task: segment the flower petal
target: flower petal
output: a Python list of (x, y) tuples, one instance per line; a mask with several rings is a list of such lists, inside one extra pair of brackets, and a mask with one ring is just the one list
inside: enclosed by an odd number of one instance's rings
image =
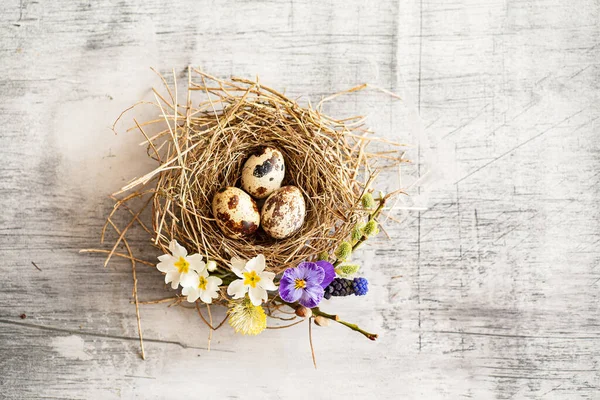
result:
[(169, 243), (169, 249), (174, 257), (178, 258), (181, 257), (186, 257), (188, 253), (186, 249), (182, 246), (174, 239)]
[(159, 261), (164, 262), (171, 260), (172, 260), (173, 264), (176, 260), (176, 258), (169, 254), (164, 254), (158, 257)]
[(212, 302), (212, 297), (210, 292), (206, 290), (204, 290), (200, 295), (200, 297), (201, 301), (207, 304), (211, 304)]
[(319, 285), (317, 286), (308, 286), (304, 289), (301, 297), (299, 301), (300, 304), (308, 308), (312, 308), (317, 306), (323, 298), (324, 294), (324, 289)]
[(190, 265), (190, 269), (195, 271), (199, 273), (204, 270), (206, 269), (206, 265), (203, 261), (203, 259), (202, 255), (198, 254), (194, 254), (187, 257), (186, 258)]
[(175, 260), (170, 256), (171, 258), (167, 260), (159, 262), (157, 265), (157, 269), (162, 272), (165, 273), (173, 271), (176, 271), (177, 269), (174, 264)]
[(246, 265), (246, 261), (241, 259), (241, 258), (236, 257), (232, 257), (230, 265), (231, 269), (238, 277), (243, 278), (243, 269), (244, 271)]
[(267, 291), (262, 288), (258, 286), (256, 287), (250, 287), (249, 290), (249, 297), (253, 305), (258, 306), (262, 304), (263, 300), (267, 302), (268, 298)]
[(176, 271), (170, 271), (166, 273), (165, 278), (165, 283), (167, 283), (167, 285), (170, 281), (172, 289), (177, 289), (179, 285), (180, 279), (180, 274)]
[(303, 278), (306, 282), (306, 287), (321, 285), (325, 277), (325, 272), (323, 268), (314, 263), (305, 263), (308, 264), (304, 266), (304, 276)]
[(266, 265), (266, 261), (264, 255), (260, 254), (255, 257), (251, 259), (246, 263), (245, 268), (248, 271), (254, 271), (258, 274), (262, 273), (264, 270)]
[(320, 267), (324, 270), (324, 278), (320, 285), (324, 288), (326, 288), (332, 282), (336, 275), (334, 266), (330, 263), (326, 261), (322, 260), (318, 261), (316, 261), (315, 264)]
[(292, 271), (296, 268), (290, 268), (285, 271), (280, 281), (279, 290), (280, 297), (285, 301), (290, 303), (295, 302), (299, 300), (302, 294), (302, 289), (295, 289), (295, 271)]
[(187, 301), (191, 303), (194, 303), (198, 298), (200, 294), (198, 290), (196, 288), (192, 287), (187, 287), (183, 288), (182, 293), (182, 294), (187, 297)]
[(261, 280), (259, 281), (258, 286), (259, 286), (266, 290), (272, 291), (277, 290), (277, 288), (273, 281), (275, 277), (275, 273), (264, 271), (266, 272), (263, 272), (259, 275)]
[(297, 271), (296, 274), (298, 275), (297, 278), (302, 279), (304, 279), (307, 272), (314, 263), (310, 262), (300, 262), (295, 269)]
[(207, 291), (218, 291), (219, 286), (223, 283), (222, 279), (217, 277), (215, 277), (211, 276), (207, 278)]
[(302, 289), (295, 289), (293, 285), (292, 285), (285, 287), (280, 284), (279, 291), (280, 297), (285, 301), (289, 303), (293, 303), (297, 301), (302, 297), (303, 291)]
[(291, 268), (289, 268), (285, 270), (282, 278), (286, 277), (292, 281), (296, 279), (304, 279), (305, 275), (305, 264), (308, 264), (306, 263), (300, 263), (297, 267)]
[(227, 294), (231, 296), (235, 299), (238, 299), (243, 298), (246, 293), (248, 289), (248, 287), (244, 285), (243, 281), (244, 280), (240, 279), (234, 281), (230, 283), (227, 289)]
[(180, 274), (180, 283), (182, 287), (198, 287), (199, 283), (199, 275), (193, 271), (189, 273), (184, 273)]

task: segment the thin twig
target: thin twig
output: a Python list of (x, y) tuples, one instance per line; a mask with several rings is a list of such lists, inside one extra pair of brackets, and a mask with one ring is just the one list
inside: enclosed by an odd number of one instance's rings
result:
[[(136, 258), (132, 258), (131, 256), (121, 253), (114, 252), (112, 255), (124, 258), (131, 260), (133, 259), (135, 262), (143, 264), (154, 267), (157, 264), (147, 261)], [(110, 253), (110, 251), (102, 249), (83, 249), (78, 252), (81, 253), (106, 253), (106, 254)]]
[[(137, 279), (136, 266), (136, 262), (130, 247), (124, 235), (125, 231), (121, 232), (118, 228), (113, 222), (109, 220), (111, 225), (115, 231), (119, 234), (129, 254), (129, 258), (131, 262), (132, 268), (133, 290), (133, 295), (135, 304), (138, 333), (140, 342), (141, 354), (142, 359), (145, 360), (145, 352), (143, 340), (143, 336), (141, 324), (141, 320), (139, 308), (139, 303), (137, 287), (138, 282)], [(136, 220), (134, 218), (132, 221)]]
[(369, 339), (375, 341), (378, 337), (378, 335), (373, 333), (368, 332), (359, 327), (355, 324), (349, 323), (340, 319), (337, 315), (334, 315), (323, 312), (317, 307), (312, 308), (313, 315), (320, 316), (333, 320), (349, 328), (362, 334)]
[[(134, 285), (133, 291), (136, 310), (136, 316), (138, 328), (138, 332), (140, 341), (141, 353), (142, 359), (144, 360), (146, 359), (145, 354), (143, 339), (142, 329), (141, 324), (141, 320), (139, 308), (139, 304), (137, 287), (138, 283), (135, 265), (135, 261), (132, 256), (131, 262), (132, 264), (132, 273)], [(127, 245), (128, 251), (131, 252), (128, 244)], [(124, 243), (128, 243), (125, 240), (124, 239)]]
[(310, 346), (311, 350), (311, 352), (314, 368), (317, 369), (316, 357), (315, 355), (312, 337), (312, 317), (308, 319), (309, 339)]
[[(141, 213), (149, 203), (152, 199), (152, 197), (150, 197), (146, 202), (144, 206), (136, 214), (122, 231), (118, 239), (115, 243), (113, 247), (108, 255), (106, 261), (105, 259), (104, 267), (106, 267), (119, 244), (123, 240), (128, 229), (132, 226), (136, 219)], [(133, 256), (131, 253), (132, 263), (135, 263), (135, 260), (133, 260)]]
[(300, 320), (293, 323), (286, 325), (278, 326), (268, 327), (265, 329), (283, 329), (291, 327), (299, 324), (303, 322), (305, 320)]
[(211, 343), (213, 331), (212, 325), (213, 323), (212, 316), (209, 303), (206, 305), (209, 318), (209, 323), (210, 325), (209, 330), (208, 341), (207, 348), (209, 352), (211, 348)]
[(180, 299), (182, 298), (174, 296), (176, 297), (172, 297), (161, 299), (156, 300), (142, 301), (138, 303), (141, 305), (148, 305), (166, 303), (170, 302), (175, 303), (182, 300)]
[(196, 301), (196, 308), (199, 315), (205, 324), (211, 329), (215, 331), (217, 330), (224, 324), (228, 317), (228, 315), (226, 315), (224, 319), (221, 321), (217, 327), (213, 327), (205, 318), (202, 314), (199, 306), (198, 301)]

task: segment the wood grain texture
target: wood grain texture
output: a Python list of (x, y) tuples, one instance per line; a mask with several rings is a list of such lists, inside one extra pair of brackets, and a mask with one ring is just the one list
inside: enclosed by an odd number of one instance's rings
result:
[[(3, 286), (0, 292), (0, 399), (170, 398), (189, 395), (205, 398), (357, 398), (600, 399), (600, 157), (599, 114), (600, 2), (592, 0), (562, 0), (334, 1), (316, 5), (307, 1), (143, 1), (121, 2), (6, 0), (0, 18), (0, 248)], [(151, 167), (135, 134), (113, 135), (109, 127), (121, 110), (150, 94), (149, 87), (160, 85), (149, 67), (168, 73), (174, 66), (179, 77), (189, 63), (216, 75), (260, 76), (263, 82), (311, 100), (365, 82), (410, 95), (403, 104), (373, 92), (343, 98), (328, 107), (336, 115), (370, 114), (370, 123), (379, 135), (414, 143), (406, 182), (432, 169), (434, 179), (412, 189), (414, 204), (428, 209), (409, 213), (401, 225), (387, 224), (392, 241), (378, 240), (358, 254), (372, 290), (364, 299), (342, 299), (326, 307), (382, 335), (375, 344), (342, 327), (314, 328), (314, 338), (319, 370), (312, 369), (305, 324), (283, 331), (268, 331), (256, 338), (237, 337), (228, 328), (216, 332), (210, 353), (205, 350), (207, 331), (192, 310), (155, 305), (141, 308), (148, 361), (139, 359), (130, 267), (119, 259), (103, 270), (101, 258), (77, 254), (79, 249), (96, 246), (104, 219), (112, 206), (106, 196)], [(155, 269), (138, 267), (142, 301), (171, 295)], [(427, 122), (426, 136), (418, 138), (406, 122), (411, 100)], [(149, 261), (157, 255), (140, 233), (130, 239), (135, 251)]]

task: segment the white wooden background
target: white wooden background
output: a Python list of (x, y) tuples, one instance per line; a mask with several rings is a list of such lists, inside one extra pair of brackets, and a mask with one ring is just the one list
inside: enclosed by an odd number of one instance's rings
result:
[[(596, 0), (516, 0), (240, 1), (151, 0), (135, 1), (3, 0), (0, 15), (0, 272), (0, 399), (200, 398), (515, 399), (600, 399), (600, 142), (599, 119), (600, 3)], [(105, 196), (151, 167), (135, 134), (114, 136), (109, 128), (120, 111), (141, 98), (150, 98), (149, 88), (160, 84), (149, 68), (180, 73), (190, 63), (216, 75), (260, 76), (265, 83), (311, 99), (365, 82), (411, 94), (426, 123), (426, 133), (412, 153), (419, 165), (433, 164), (436, 178), (413, 192), (416, 203), (430, 208), (409, 214), (401, 225), (387, 225), (393, 241), (379, 240), (361, 253), (365, 274), (372, 282), (368, 297), (338, 300), (325, 307), (382, 335), (375, 344), (340, 326), (313, 329), (319, 370), (312, 369), (305, 324), (283, 331), (268, 331), (257, 338), (238, 337), (227, 327), (216, 332), (210, 353), (206, 351), (206, 330), (192, 310), (154, 305), (141, 308), (148, 361), (140, 360), (129, 264), (118, 260), (105, 270), (99, 257), (77, 254), (81, 248), (98, 246), (99, 231), (112, 204)], [(371, 123), (381, 135), (399, 138), (410, 135), (396, 103), (385, 97), (369, 94), (339, 100), (333, 111), (366, 109), (375, 116)], [(156, 270), (139, 267), (141, 301), (170, 295)], [(132, 239), (135, 250), (150, 260), (156, 255), (141, 235)]]

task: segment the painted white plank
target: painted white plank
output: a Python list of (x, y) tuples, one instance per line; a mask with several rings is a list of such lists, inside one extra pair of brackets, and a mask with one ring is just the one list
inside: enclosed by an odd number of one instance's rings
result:
[[(0, 294), (0, 396), (8, 398), (169, 398), (181, 395), (226, 398), (524, 398), (597, 398), (600, 384), (599, 245), (598, 43), (600, 7), (596, 1), (382, 1), (371, 4), (355, 1), (337, 1), (316, 5), (309, 1), (219, 3), (190, 1), (83, 2), (10, 0), (0, 16), (0, 209), (0, 249), (4, 284)], [(409, 215), (404, 224), (386, 226), (394, 242), (379, 240), (359, 254), (372, 287), (368, 297), (336, 300), (328, 309), (382, 334), (375, 344), (340, 326), (314, 329), (319, 371), (312, 368), (305, 325), (265, 333), (256, 338), (239, 337), (226, 328), (216, 332), (211, 352), (205, 351), (207, 331), (192, 310), (155, 305), (142, 307), (148, 361), (139, 360), (135, 314), (130, 302), (131, 282), (129, 265), (119, 260), (103, 270), (101, 258), (78, 255), (79, 248), (96, 246), (104, 217), (112, 206), (106, 195), (152, 167), (135, 134), (113, 135), (109, 127), (120, 111), (141, 98), (150, 98), (149, 88), (159, 83), (148, 67), (180, 73), (191, 63), (217, 75), (259, 76), (266, 83), (312, 99), (367, 81), (398, 92), (408, 89), (426, 121), (432, 152), (424, 141), (410, 153), (414, 160), (435, 163), (438, 181), (428, 183), (412, 197), (430, 209)], [(383, 136), (416, 141), (406, 125), (405, 108), (385, 96), (369, 93), (343, 98), (328, 108), (334, 114), (368, 113), (372, 127)], [(138, 267), (142, 300), (169, 296), (156, 270)], [(136, 251), (152, 259), (155, 253), (141, 234), (131, 239)]]

